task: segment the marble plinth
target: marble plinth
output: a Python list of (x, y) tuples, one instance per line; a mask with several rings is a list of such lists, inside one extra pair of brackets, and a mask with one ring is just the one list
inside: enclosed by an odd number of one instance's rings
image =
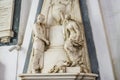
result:
[(51, 73), (49, 74), (22, 74), (19, 76), (21, 79), (22, 80), (96, 80), (96, 78), (98, 75), (90, 73)]

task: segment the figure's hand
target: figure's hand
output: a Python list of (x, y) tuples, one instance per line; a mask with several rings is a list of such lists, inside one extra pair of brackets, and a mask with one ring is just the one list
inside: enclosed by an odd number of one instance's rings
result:
[(69, 61), (68, 60), (64, 61), (64, 65), (63, 63), (64, 66), (69, 67), (72, 65), (72, 61)]
[(46, 44), (49, 45), (50, 45), (50, 43), (47, 39), (46, 41)]

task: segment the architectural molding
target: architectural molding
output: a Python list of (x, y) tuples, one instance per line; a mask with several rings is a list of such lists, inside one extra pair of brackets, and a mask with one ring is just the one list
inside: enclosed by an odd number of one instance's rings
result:
[(23, 74), (18, 76), (20, 76), (22, 80), (31, 80), (29, 79), (36, 80), (40, 80), (38, 79), (43, 80), (96, 80), (96, 77), (99, 76), (95, 74), (91, 74), (87, 73), (89, 74), (85, 73), (79, 73), (81, 74), (77, 73), (66, 73), (68, 74), (64, 73), (54, 73), (52, 74)]

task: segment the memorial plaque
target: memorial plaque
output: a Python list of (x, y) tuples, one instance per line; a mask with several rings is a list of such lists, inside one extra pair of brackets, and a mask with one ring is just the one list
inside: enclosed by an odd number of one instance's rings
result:
[(14, 4), (14, 0), (0, 0), (0, 43), (5, 43), (10, 42), (10, 38), (13, 37), (12, 24), (13, 16)]

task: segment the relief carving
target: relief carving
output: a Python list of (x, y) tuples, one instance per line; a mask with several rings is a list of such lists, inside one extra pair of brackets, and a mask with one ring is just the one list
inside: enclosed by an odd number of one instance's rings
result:
[(32, 52), (29, 65), (28, 72), (24, 74), (20, 75), (21, 79), (24, 80), (30, 80), (28, 79), (35, 80), (41, 79), (44, 80), (96, 80), (96, 78), (98, 75), (91, 73), (90, 65), (89, 60), (87, 49), (87, 46), (85, 36), (84, 27), (82, 21), (79, 4), (79, 0), (44, 0), (42, 10), (38, 17), (37, 16), (37, 20), (33, 26), (33, 45)]
[[(33, 27), (33, 49), (29, 67), (32, 67), (27, 71), (30, 73), (64, 73), (71, 72), (68, 70), (72, 69), (74, 69), (77, 71), (75, 72), (84, 73), (88, 73), (90, 72), (90, 68), (88, 56), (87, 51), (86, 43), (85, 39), (83, 26), (82, 21), (78, 21), (82, 19), (77, 19), (76, 15), (74, 14), (73, 13), (75, 9), (76, 5), (74, 4), (78, 1), (74, 0), (53, 0), (49, 1), (49, 5), (50, 5), (47, 12), (49, 12), (45, 16), (46, 13), (42, 13), (43, 12), (44, 12), (44, 7), (43, 10), (40, 15), (37, 18), (37, 20)], [(77, 15), (80, 17), (82, 16)], [(79, 11), (78, 13), (80, 13)], [(46, 22), (45, 20), (46, 18)], [(48, 3), (47, 4), (48, 6)], [(44, 23), (45, 22), (47, 23)]]
[[(81, 58), (83, 57), (81, 52), (80, 52), (84, 46), (83, 43), (84, 45), (84, 40), (82, 36), (83, 36), (83, 33), (81, 33), (80, 27), (83, 27), (82, 24), (81, 24), (76, 21), (70, 18), (72, 17), (69, 15), (65, 15), (65, 18), (63, 22), (64, 28), (63, 32), (64, 30), (64, 37), (65, 41), (64, 48), (66, 52), (66, 54), (68, 58), (70, 64), (69, 67), (72, 66), (70, 67), (80, 66), (82, 72), (88, 72), (87, 69), (87, 67), (86, 66), (85, 68), (84, 62)], [(87, 70), (83, 70), (81, 65), (84, 65), (84, 69), (86, 68), (86, 69)]]
[(32, 73), (40, 73), (42, 68), (43, 68), (44, 53), (46, 46), (47, 45), (49, 45), (49, 42), (46, 38), (46, 30), (44, 22), (45, 16), (41, 14), (39, 15), (38, 15), (36, 23), (33, 25), (33, 56), (32, 69)]

